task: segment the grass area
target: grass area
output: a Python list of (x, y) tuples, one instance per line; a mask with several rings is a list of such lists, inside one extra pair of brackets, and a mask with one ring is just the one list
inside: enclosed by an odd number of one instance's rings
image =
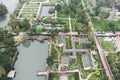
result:
[(92, 54), (92, 57), (96, 60), (95, 63), (96, 64), (98, 68), (103, 68), (103, 67), (99, 54)]
[(108, 78), (107, 77), (104, 69), (102, 63), (100, 59), (99, 54), (92, 54), (92, 57), (96, 60), (95, 63), (96, 64), (98, 69), (101, 69), (99, 70), (93, 75), (92, 76), (90, 79), (91, 80), (95, 80), (93, 79), (98, 80), (96, 79), (104, 80), (108, 80)]
[(82, 45), (80, 45), (77, 41), (75, 44), (75, 48), (78, 49), (82, 49)]
[(71, 20), (71, 24), (73, 32), (74, 31), (76, 31), (77, 27), (76, 23), (77, 25), (76, 20)]
[(4, 45), (4, 43), (0, 41), (0, 46)]
[(23, 9), (21, 14), (20, 17), (21, 18), (31, 18), (32, 19), (36, 17), (39, 7), (40, 4), (36, 3), (27, 3)]
[(110, 21), (104, 20), (100, 20), (93, 18), (92, 21), (94, 25), (96, 30), (101, 31), (110, 31), (111, 29), (109, 27), (109, 23), (113, 23), (115, 25), (114, 29), (115, 27), (115, 31), (119, 31), (120, 29), (120, 20), (116, 21)]
[(79, 53), (77, 55), (77, 63), (78, 63), (80, 68), (82, 72), (81, 77), (85, 79), (88, 75), (90, 73), (95, 71), (93, 69), (85, 70), (84, 69), (82, 59), (82, 55), (83, 54)]
[(104, 70), (97, 70), (95, 74), (93, 74), (91, 78), (88, 80), (108, 80), (108, 77), (106, 75)]
[(30, 8), (32, 9), (25, 8), (25, 10), (24, 8), (22, 12), (24, 13), (25, 12), (32, 12), (30, 13), (34, 12), (37, 13), (38, 9), (39, 8), (33, 8), (35, 9)]
[(32, 18), (30, 19), (36, 18), (37, 13), (21, 13), (20, 19), (21, 18)]
[(30, 3), (26, 4), (24, 8), (30, 8), (28, 9), (33, 8), (39, 8), (39, 5), (41, 4), (35, 3)]
[(104, 38), (100, 38), (101, 44), (104, 50), (110, 52), (115, 52), (115, 48), (113, 43), (110, 41), (105, 41)]
[(51, 49), (51, 56), (55, 59), (53, 60), (57, 60), (58, 56), (58, 54), (56, 53), (58, 53), (56, 49), (55, 50), (55, 46), (56, 45), (52, 44)]
[(79, 74), (77, 73), (73, 74), (72, 74), (68, 76), (68, 80), (79, 80)]
[(71, 37), (70, 36), (66, 38), (66, 48), (68, 49), (72, 49), (71, 42)]
[(58, 76), (55, 74), (49, 74), (49, 80), (59, 80), (59, 76)]
[(66, 14), (61, 12), (57, 12), (57, 17), (62, 18), (68, 18), (68, 14), (67, 16)]
[(109, 64), (111, 68), (113, 74), (115, 78), (115, 80), (119, 80), (120, 78), (120, 62), (119, 64), (120, 60), (120, 54), (118, 53), (110, 53), (107, 57)]
[(63, 56), (64, 55), (62, 47), (57, 47), (57, 48), (59, 51), (61, 56)]

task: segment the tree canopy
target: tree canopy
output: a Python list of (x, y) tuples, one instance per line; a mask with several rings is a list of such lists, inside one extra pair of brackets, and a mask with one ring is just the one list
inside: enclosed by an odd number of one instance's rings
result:
[(0, 17), (6, 15), (8, 11), (6, 6), (2, 4), (0, 4)]
[(49, 56), (47, 59), (47, 63), (49, 66), (53, 65), (54, 62), (52, 56)]
[(58, 4), (55, 6), (55, 10), (60, 11), (61, 11), (62, 8), (60, 4)]

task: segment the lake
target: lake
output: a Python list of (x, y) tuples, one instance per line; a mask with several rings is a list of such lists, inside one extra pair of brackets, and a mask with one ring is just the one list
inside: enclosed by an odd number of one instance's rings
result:
[(18, 58), (15, 63), (15, 67), (14, 65), (16, 73), (16, 74), (14, 78), (12, 79), (15, 80), (45, 80), (45, 77), (43, 76), (37, 76), (37, 71), (45, 70), (46, 68), (46, 59), (48, 56), (48, 42), (47, 40), (41, 43), (35, 40), (33, 41), (29, 40), (25, 42), (20, 44), (17, 48), (18, 48), (19, 52)]

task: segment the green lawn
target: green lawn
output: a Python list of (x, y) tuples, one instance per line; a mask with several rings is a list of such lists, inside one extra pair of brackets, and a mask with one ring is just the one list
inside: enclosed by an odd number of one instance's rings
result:
[(115, 48), (113, 43), (110, 41), (104, 41), (104, 38), (100, 38), (101, 44), (104, 50), (110, 52), (115, 52)]
[(32, 18), (32, 19), (36, 17), (37, 13), (21, 13), (21, 16), (19, 17), (24, 18)]
[(75, 43), (75, 48), (78, 49), (82, 49), (82, 45), (78, 44), (80, 43)]
[(77, 25), (75, 24), (77, 24), (76, 20), (71, 20), (72, 30), (75, 31), (76, 31), (77, 27)]
[(68, 18), (68, 15), (64, 14), (66, 13), (61, 12), (57, 12), (57, 17), (62, 18)]
[(77, 56), (77, 64), (78, 62), (80, 69), (81, 67), (82, 72), (81, 77), (85, 79), (88, 75), (90, 73), (95, 71), (93, 69), (85, 70), (84, 69), (82, 59), (82, 53), (78, 53)]
[(56, 49), (55, 50), (55, 46), (56, 45), (52, 44), (51, 49), (51, 56), (55, 59), (53, 60), (57, 60), (58, 56), (58, 53)]
[[(100, 57), (99, 57), (99, 54), (92, 54), (92, 57), (96, 60), (95, 63), (97, 66), (98, 69), (100, 69), (96, 74), (92, 75), (92, 77), (89, 80), (97, 80), (97, 79), (100, 79), (100, 80), (108, 80), (104, 69)], [(99, 72), (100, 72), (100, 73)], [(98, 73), (99, 73), (99, 74)]]
[(79, 74), (77, 73), (73, 74), (68, 76), (68, 80), (79, 80)]
[[(115, 80), (119, 80), (120, 78), (120, 63), (119, 65), (120, 59), (120, 54), (118, 53), (110, 53), (107, 57), (107, 59), (111, 68), (113, 74), (115, 78)], [(117, 62), (118, 62), (118, 63), (117, 64)], [(116, 74), (117, 74), (117, 75), (116, 76)]]
[(59, 76), (58, 76), (55, 74), (50, 74), (49, 76), (49, 80), (59, 80)]
[(67, 37), (66, 40), (66, 48), (68, 49), (72, 49), (71, 42), (71, 37)]
[(37, 13), (38, 9), (39, 8), (33, 8), (35, 9), (29, 8), (24, 8), (22, 12), (31, 12), (31, 13), (33, 12)]
[(118, 31), (120, 30), (120, 20), (116, 21), (110, 21), (104, 20), (100, 20), (93, 18), (92, 21), (94, 25), (96, 30), (103, 31), (110, 31), (110, 29), (108, 25), (109, 23), (113, 23), (115, 26), (115, 30)]

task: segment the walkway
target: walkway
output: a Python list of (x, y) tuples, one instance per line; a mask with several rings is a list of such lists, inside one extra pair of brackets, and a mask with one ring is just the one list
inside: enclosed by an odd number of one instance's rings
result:
[(101, 43), (100, 43), (98, 38), (95, 34), (94, 36), (95, 42), (98, 49), (99, 54), (103, 65), (107, 76), (108, 76), (109, 80), (115, 80), (109, 65), (104, 52), (102, 48)]
[(71, 20), (70, 14), (68, 15), (69, 21), (69, 29), (71, 33), (72, 31)]
[(37, 76), (46, 76), (46, 80), (50, 80), (48, 78), (50, 73), (51, 74), (58, 74), (56, 75), (60, 76), (60, 80), (68, 80), (68, 75), (76, 73), (78, 73), (80, 76), (79, 71), (80, 70), (70, 70), (68, 71), (39, 71), (37, 72)]
[(48, 74), (48, 72), (44, 71), (46, 72), (40, 71), (36, 74), (39, 76), (47, 76)]
[(89, 74), (88, 74), (87, 78), (83, 79), (80, 80), (89, 80), (92, 76), (92, 75), (96, 73), (96, 72), (97, 71), (93, 72)]

